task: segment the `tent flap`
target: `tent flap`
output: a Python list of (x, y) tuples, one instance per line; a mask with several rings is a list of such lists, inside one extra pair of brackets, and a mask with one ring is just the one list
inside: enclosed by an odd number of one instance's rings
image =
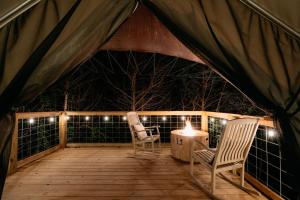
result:
[(1, 137), (0, 144), (0, 200), (4, 185), (9, 163), (9, 160), (11, 148), (11, 134), (13, 130), (12, 129), (14, 123), (13, 120), (12, 115), (8, 114), (7, 115), (1, 116), (0, 123), (0, 139)]
[(0, 56), (1, 54), (0, 63), (0, 96), (4, 90), (10, 83), (31, 55), (39, 46), (46, 38), (59, 22), (68, 12), (77, 0), (55, 1), (44, 1), (40, 3), (25, 13), (19, 16), (4, 27), (0, 31)]
[(300, 116), (299, 110), (300, 100), (299, 90), (300, 80), (300, 44), (299, 40), (288, 33), (280, 26), (272, 22), (251, 9), (240, 1), (233, 0), (223, 1), (214, 0), (210, 1), (202, 0), (188, 0), (184, 1), (178, 0), (143, 0), (144, 4), (155, 13), (166, 26), (184, 43), (197, 55), (201, 57), (213, 68), (252, 100), (266, 108), (274, 113), (274, 118), (278, 119), (283, 135), (281, 138), (284, 156), (287, 160), (287, 164), (289, 172), (294, 175), (291, 179), (295, 194), (299, 196), (299, 185), (297, 181), (300, 178), (299, 173), (300, 163)]
[[(136, 0), (130, 0), (126, 1), (122, 0), (91, 0), (87, 1), (73, 0), (45, 0), (43, 1), (17, 17), (6, 25), (0, 30), (0, 92), (1, 116), (6, 116), (5, 113), (11, 110), (12, 106), (24, 104), (27, 101), (31, 100), (59, 78), (64, 73), (75, 67), (90, 56), (105, 43), (118, 28), (132, 13), (136, 6)], [(0, 133), (1, 143), (0, 156), (1, 160), (0, 189), (1, 195), (7, 171), (11, 140), (11, 128), (14, 122), (7, 122), (5, 117), (0, 118), (0, 125), (1, 129)], [(1, 142), (5, 142), (4, 146)]]
[(31, 100), (57, 80), (61, 75), (69, 71), (85, 60), (93, 55), (113, 34), (119, 27), (132, 13), (135, 8), (136, 4), (135, 0), (127, 0), (129, 1), (117, 0), (113, 1), (109, 0), (91, 0), (87, 1), (82, 1), (63, 31), (62, 36), (58, 38), (41, 61), (37, 69), (32, 73), (21, 94), (19, 103), (27, 102)]

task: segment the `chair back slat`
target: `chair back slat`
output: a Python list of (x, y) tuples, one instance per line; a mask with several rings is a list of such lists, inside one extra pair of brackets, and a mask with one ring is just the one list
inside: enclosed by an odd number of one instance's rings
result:
[(138, 114), (135, 112), (128, 112), (127, 115), (127, 119), (131, 134), (132, 138), (132, 142), (135, 143), (135, 140), (133, 139), (137, 138), (137, 136), (134, 131), (134, 125), (141, 124), (141, 122), (140, 122)]
[(225, 151), (222, 153), (226, 155), (226, 156), (223, 157), (226, 158), (222, 161), (232, 160), (232, 159), (234, 152), (235, 148), (238, 143), (237, 141), (239, 140), (238, 136), (240, 135), (236, 134), (240, 131), (240, 127), (238, 124), (237, 126), (233, 126), (233, 131), (230, 133), (229, 131), (229, 137), (225, 138), (227, 139), (227, 147), (226, 151)]
[(135, 125), (140, 124), (142, 123), (140, 122), (138, 114), (135, 112), (128, 112), (127, 115), (127, 120), (129, 125), (131, 126)]
[(228, 121), (223, 134), (221, 136), (220, 141), (217, 147), (217, 151), (213, 165), (220, 165), (237, 162), (245, 160), (247, 156), (254, 138), (258, 127), (258, 119), (236, 119), (234, 120)]
[[(238, 131), (236, 131), (235, 135), (237, 142), (234, 142), (233, 148), (232, 150), (232, 154), (231, 154), (229, 159), (231, 160), (236, 159), (242, 159), (242, 158), (238, 156), (240, 151), (241, 151), (242, 147), (241, 145), (245, 145), (245, 141), (248, 142), (246, 138), (248, 135), (247, 130), (248, 124), (243, 125), (245, 126), (239, 125), (238, 126)], [(246, 133), (244, 134), (239, 134), (241, 133)]]
[(242, 143), (240, 147), (239, 146), (239, 151), (237, 151), (236, 156), (240, 158), (244, 158), (245, 156), (245, 151), (248, 147), (248, 146), (250, 147), (251, 145), (257, 129), (255, 124), (250, 124), (245, 127), (246, 131), (245, 129), (246, 135), (245, 133), (245, 138)]
[[(234, 135), (235, 129), (238, 127), (234, 126), (231, 126), (231, 124), (227, 124), (228, 128), (225, 129), (224, 136), (222, 141), (222, 145), (220, 145), (220, 152), (222, 152), (220, 156), (221, 156), (220, 162), (225, 161), (229, 159), (229, 153), (228, 155), (229, 150), (232, 146), (232, 141), (228, 139), (231, 138), (233, 138), (233, 133)], [(225, 136), (226, 134), (226, 138)]]
[[(245, 132), (245, 138), (239, 143), (237, 143), (236, 148), (234, 151), (234, 154), (232, 158), (230, 159), (239, 158), (237, 159), (242, 159), (242, 153), (244, 149), (244, 148), (247, 144), (248, 142), (249, 144), (249, 139), (251, 135), (249, 131), (251, 130), (251, 125), (248, 124), (246, 125), (241, 128), (241, 132)], [(239, 134), (240, 137), (242, 137), (242, 134)]]

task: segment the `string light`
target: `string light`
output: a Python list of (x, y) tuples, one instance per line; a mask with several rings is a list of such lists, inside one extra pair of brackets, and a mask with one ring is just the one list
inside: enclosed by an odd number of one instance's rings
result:
[(181, 116), (181, 120), (184, 121), (185, 120), (185, 116)]
[(70, 120), (70, 116), (65, 116), (65, 120), (68, 120), (66, 121)]
[(55, 121), (54, 117), (50, 117), (49, 120), (49, 122), (54, 122)]
[(85, 119), (87, 121), (89, 121), (90, 117), (88, 116), (86, 116)]
[(104, 121), (108, 121), (109, 119), (108, 115), (107, 117), (106, 115), (104, 118)]
[(222, 124), (225, 125), (227, 124), (227, 120), (222, 120)]
[(32, 118), (29, 119), (29, 124), (33, 124), (34, 123), (34, 119)]
[(164, 115), (162, 118), (163, 121), (166, 121), (167, 119), (166, 115), (165, 117)]
[(128, 119), (126, 118), (128, 117), (124, 116), (122, 117), (123, 121), (126, 121)]
[(273, 137), (275, 136), (275, 131), (273, 129), (269, 129), (267, 132), (268, 137), (272, 138)]
[(215, 122), (215, 118), (210, 118), (211, 123), (212, 122)]
[(147, 117), (145, 115), (142, 119), (143, 121), (147, 121)]

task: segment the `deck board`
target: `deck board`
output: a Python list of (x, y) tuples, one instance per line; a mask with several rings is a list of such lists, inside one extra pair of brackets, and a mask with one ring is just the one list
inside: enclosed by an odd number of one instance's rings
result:
[[(164, 148), (161, 154), (157, 156), (149, 155), (141, 155), (134, 157), (131, 149), (124, 147), (120, 148), (114, 147), (99, 147), (95, 148), (67, 148), (53, 153), (43, 158), (22, 167), (14, 174), (7, 178), (3, 195), (3, 200), (73, 200), (118, 199), (143, 199), (147, 200), (160, 199), (209, 199), (209, 197), (194, 183), (189, 175), (189, 167), (188, 163), (184, 163), (173, 159), (170, 155), (170, 149)], [(218, 177), (216, 184), (216, 195), (221, 198), (233, 200), (238, 199), (257, 199)], [(203, 166), (199, 166), (196, 175), (209, 185), (210, 177), (210, 173)], [(228, 174), (234, 180), (238, 181), (238, 177)], [(251, 187), (248, 183), (246, 187)]]

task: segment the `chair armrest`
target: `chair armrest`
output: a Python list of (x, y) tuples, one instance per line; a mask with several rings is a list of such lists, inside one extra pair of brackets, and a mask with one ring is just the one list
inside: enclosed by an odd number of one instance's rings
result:
[(138, 136), (136, 135), (137, 133), (146, 131), (147, 135), (149, 134), (147, 133), (150, 133), (150, 137), (153, 138), (152, 130), (150, 129), (145, 130), (147, 129), (138, 131), (133, 130), (134, 133), (136, 133), (135, 136), (136, 137)]
[(149, 129), (158, 128), (161, 126), (158, 125), (154, 126), (144, 127), (145, 129)]
[(155, 129), (156, 129), (157, 134), (155, 135), (160, 135), (159, 128), (161, 126), (158, 125), (154, 126), (145, 127), (144, 126), (145, 130), (149, 130), (151, 133), (152, 136), (152, 130)]
[(136, 133), (145, 131), (146, 130), (141, 130), (139, 131), (133, 130), (133, 132), (137, 132)]
[(216, 153), (216, 148), (210, 148), (208, 147), (200, 141), (194, 140), (193, 142), (199, 145), (203, 148), (214, 153)]

